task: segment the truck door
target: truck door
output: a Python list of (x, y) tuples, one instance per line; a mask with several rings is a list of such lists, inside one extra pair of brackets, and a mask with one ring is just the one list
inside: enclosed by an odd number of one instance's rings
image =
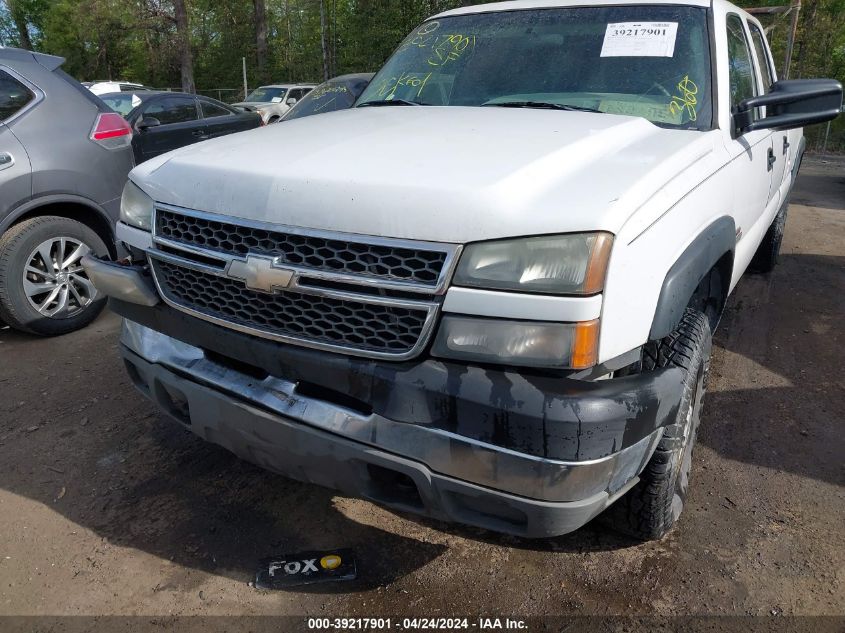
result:
[[(732, 160), (731, 170), (734, 196), (733, 211), (736, 224), (737, 239), (734, 271), (735, 279), (745, 271), (762, 237), (764, 215), (769, 206), (773, 167), (777, 164), (777, 157), (773, 156), (772, 135), (771, 130), (759, 130), (746, 133), (731, 139), (727, 144)], [(726, 18), (728, 59), (729, 69), (730, 103), (732, 110), (741, 100), (760, 94), (750, 45), (743, 22), (739, 15), (731, 13)]]
[(30, 199), (32, 194), (32, 178), (29, 158), (24, 148), (5, 122), (11, 122), (36, 100), (36, 94), (24, 84), (0, 67), (0, 225), (6, 215), (22, 203)]
[[(789, 131), (773, 131), (771, 135), (772, 150), (770, 160), (774, 161), (771, 165), (771, 180), (768, 212), (773, 208), (778, 209), (783, 198), (789, 191), (791, 175), (792, 160), (798, 148), (790, 148)], [(761, 83), (762, 94), (768, 93), (776, 76), (770, 53), (763, 34), (758, 25), (749, 21), (748, 25), (750, 30), (752, 47)]]

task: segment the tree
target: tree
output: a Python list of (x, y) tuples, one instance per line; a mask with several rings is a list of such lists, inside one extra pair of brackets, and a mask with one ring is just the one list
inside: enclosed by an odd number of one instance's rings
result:
[(267, 80), (266, 74), (267, 54), (267, 41), (268, 33), (267, 29), (266, 0), (253, 0), (254, 10), (255, 35), (256, 45), (256, 58), (259, 81), (263, 83)]
[(18, 0), (7, 0), (8, 7), (11, 18), (17, 31), (17, 42), (19, 47), (24, 49), (33, 50), (32, 42), (30, 37), (28, 23), (24, 4)]
[(176, 25), (180, 59), (181, 81), (183, 92), (195, 93), (196, 89), (194, 81), (193, 68), (193, 62), (189, 29), (188, 17), (186, 7), (185, 0), (173, 0), (174, 12), (174, 16)]
[(325, 5), (325, 0), (320, 0), (320, 36), (322, 55), (323, 81), (329, 80), (329, 66), (327, 44), (327, 32)]

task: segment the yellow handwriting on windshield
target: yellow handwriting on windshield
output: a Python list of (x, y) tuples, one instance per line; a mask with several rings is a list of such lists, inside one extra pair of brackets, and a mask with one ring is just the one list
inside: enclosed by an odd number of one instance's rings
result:
[(475, 44), (475, 36), (467, 36), (460, 34), (451, 34), (443, 36), (432, 45), (432, 54), (428, 60), (428, 64), (432, 66), (444, 66), (450, 62), (458, 60), (467, 48), (472, 48)]
[(396, 95), (397, 90), (403, 88), (409, 88), (412, 90), (400, 91), (400, 98), (411, 96), (407, 93), (413, 93), (415, 88), (416, 97), (419, 97), (422, 92), (432, 73), (405, 72), (398, 76), (386, 78), (380, 82), (376, 89), (376, 93), (379, 98), (387, 100), (392, 100)]
[(341, 84), (336, 86), (328, 86), (321, 88), (314, 89), (309, 95), (312, 100), (318, 100), (320, 99), (328, 94), (344, 93), (348, 92), (347, 88)]
[(337, 96), (335, 96), (330, 99), (321, 103), (321, 104), (314, 108), (314, 112), (319, 112), (323, 110), (333, 103), (337, 101)]
[(422, 24), (413, 36), (402, 45), (399, 50), (403, 50), (414, 47), (422, 48), (426, 48), (436, 41), (436, 32), (440, 25), (437, 21)]
[(671, 114), (676, 115), (686, 112), (690, 121), (695, 121), (697, 117), (696, 111), (698, 87), (687, 75), (677, 84), (677, 88), (680, 95), (673, 96), (668, 106)]

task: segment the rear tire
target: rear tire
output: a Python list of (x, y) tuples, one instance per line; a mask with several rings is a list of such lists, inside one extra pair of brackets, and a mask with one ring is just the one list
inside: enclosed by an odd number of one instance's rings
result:
[(105, 257), (109, 255), (108, 249), (96, 232), (84, 224), (67, 218), (55, 216), (40, 216), (23, 221), (12, 227), (0, 237), (0, 319), (15, 329), (34, 334), (49, 336), (60, 335), (85, 327), (99, 315), (106, 303), (105, 297), (98, 294), (82, 269), (79, 261), (82, 254), (89, 252), (96, 256)]
[(673, 424), (666, 426), (662, 437), (651, 458), (640, 475), (640, 480), (633, 488), (610, 507), (606, 514), (612, 528), (641, 540), (660, 539), (670, 530), (682, 512), (688, 488), (692, 455), (700, 419), (701, 407), (706, 388), (712, 342), (709, 321), (703, 313), (687, 308), (677, 329), (667, 337), (644, 348), (643, 371), (667, 367), (678, 367), (684, 370), (684, 389), (677, 416)]
[(756, 273), (767, 273), (772, 271), (777, 264), (783, 238), (787, 216), (788, 200), (783, 203), (783, 204), (777, 215), (767, 231), (763, 240), (760, 244), (749, 266), (749, 272)]

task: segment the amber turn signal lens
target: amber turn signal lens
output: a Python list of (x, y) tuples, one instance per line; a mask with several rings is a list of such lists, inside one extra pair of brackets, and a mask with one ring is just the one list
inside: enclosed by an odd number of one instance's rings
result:
[(572, 349), (570, 367), (574, 369), (584, 369), (592, 367), (596, 364), (597, 360), (599, 331), (599, 320), (590, 321), (576, 323), (572, 344)]
[(603, 291), (611, 251), (613, 243), (613, 236), (608, 233), (597, 233), (588, 264), (583, 285), (582, 294), (595, 294)]

